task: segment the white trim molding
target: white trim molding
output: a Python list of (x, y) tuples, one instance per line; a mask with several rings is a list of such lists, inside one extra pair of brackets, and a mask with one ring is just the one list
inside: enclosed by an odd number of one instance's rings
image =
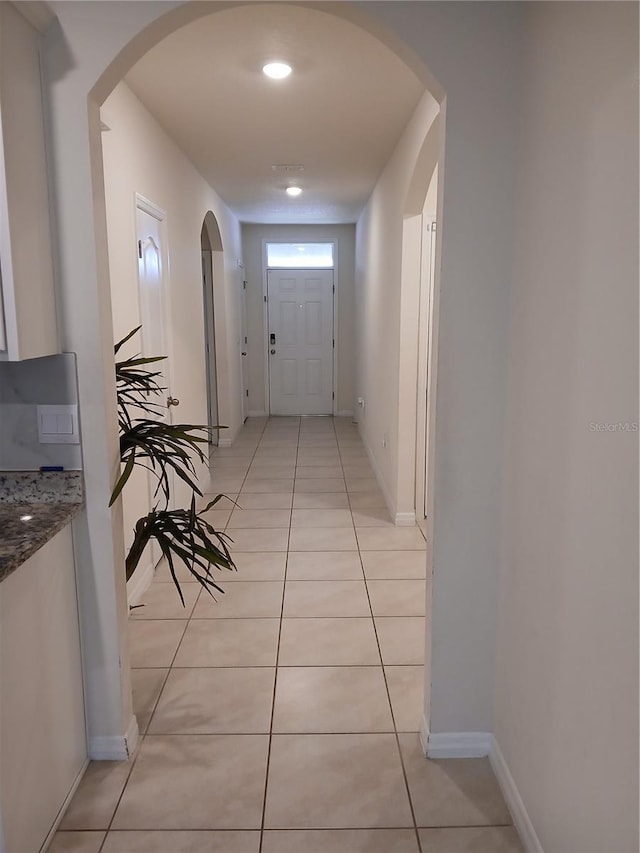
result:
[(419, 732), (419, 738), (423, 752), (428, 759), (474, 758), (488, 757), (500, 789), (503, 795), (517, 831), (526, 853), (545, 853), (498, 742), (492, 733), (481, 732), (430, 733), (427, 719), (423, 716)]
[(491, 748), (492, 734), (485, 732), (458, 732), (436, 733), (427, 731), (424, 722), (420, 735), (423, 748), (427, 757), (431, 759), (466, 758), (476, 758), (489, 756)]
[(149, 588), (154, 578), (154, 567), (149, 554), (149, 559), (144, 567), (138, 567), (131, 578), (127, 582), (127, 596), (129, 607), (131, 607), (139, 604), (142, 597)]
[(218, 448), (231, 448), (233, 444), (233, 439), (226, 437), (220, 437), (218, 441)]
[(98, 736), (89, 739), (88, 748), (89, 758), (93, 760), (106, 760), (121, 761), (126, 760), (134, 754), (137, 745), (139, 734), (138, 724), (135, 715), (132, 715), (127, 731), (121, 736)]
[(416, 516), (415, 511), (411, 512), (396, 512), (394, 519), (394, 524), (397, 526), (416, 526)]
[[(53, 839), (77, 790), (90, 763), (88, 757), (84, 762), (61, 806), (54, 822), (50, 829), (40, 850), (47, 850)], [(0, 853), (5, 853), (5, 849), (2, 842), (2, 838), (0, 838)]]
[(428, 750), (429, 734), (429, 727), (427, 718), (423, 714), (421, 721), (419, 731), (419, 738), (422, 750), (426, 758)]
[(543, 848), (537, 835), (524, 803), (497, 740), (492, 734), (489, 755), (490, 762), (524, 848), (527, 853), (544, 853)]

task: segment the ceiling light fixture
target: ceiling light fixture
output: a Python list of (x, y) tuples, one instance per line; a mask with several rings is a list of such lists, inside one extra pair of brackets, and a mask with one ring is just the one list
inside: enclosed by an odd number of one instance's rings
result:
[(265, 75), (272, 79), (279, 80), (288, 77), (292, 71), (292, 67), (286, 63), (280, 62), (272, 62), (264, 65), (262, 70)]
[(293, 197), (297, 197), (298, 196), (302, 193), (302, 189), (298, 186), (290, 186), (286, 188), (286, 192), (289, 196)]

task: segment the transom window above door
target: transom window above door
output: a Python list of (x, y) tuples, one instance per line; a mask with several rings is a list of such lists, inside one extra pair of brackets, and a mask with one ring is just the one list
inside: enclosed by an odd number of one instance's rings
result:
[(334, 269), (334, 243), (267, 243), (267, 268), (302, 268), (306, 269), (315, 268)]

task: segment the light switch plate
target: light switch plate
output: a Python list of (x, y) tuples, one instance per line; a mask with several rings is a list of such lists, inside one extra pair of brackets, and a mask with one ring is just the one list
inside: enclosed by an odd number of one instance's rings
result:
[(80, 439), (78, 425), (78, 418), (77, 405), (37, 405), (38, 433), (39, 444), (80, 444)]

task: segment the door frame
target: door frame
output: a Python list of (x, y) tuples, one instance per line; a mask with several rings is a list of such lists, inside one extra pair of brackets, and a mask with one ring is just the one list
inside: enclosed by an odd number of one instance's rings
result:
[[(159, 221), (162, 240), (161, 251), (162, 262), (161, 291), (163, 326), (165, 334), (166, 356), (168, 365), (167, 374), (169, 389), (173, 387), (172, 367), (173, 363), (173, 343), (170, 328), (170, 313), (168, 309), (169, 296), (168, 292), (169, 270), (168, 236), (167, 229), (167, 214), (165, 210), (136, 191), (134, 198), (136, 222), (136, 235), (137, 233), (137, 209), (141, 210)], [(138, 303), (139, 315), (142, 322), (142, 306), (140, 302), (140, 291), (138, 285)]]
[[(249, 404), (249, 373), (250, 369), (249, 356), (249, 336), (248, 327), (249, 319), (248, 315), (247, 290), (247, 284), (245, 268), (243, 261), (238, 261), (238, 269), (241, 275), (240, 284), (240, 333), (239, 337), (240, 347), (239, 352), (243, 425), (249, 416), (250, 409)], [(241, 355), (244, 351), (246, 355)]]
[[(338, 258), (339, 240), (335, 238), (324, 238), (299, 240), (294, 237), (288, 239), (281, 237), (275, 239), (263, 238), (261, 250), (262, 254), (261, 267), (262, 271), (263, 319), (264, 390), (266, 414), (269, 415), (271, 406), (270, 397), (268, 346), (269, 327), (268, 322), (268, 283), (267, 244), (308, 243), (319, 242), (333, 245), (333, 337), (334, 341), (332, 371), (332, 414), (334, 418), (338, 413), (338, 401), (337, 388), (339, 349), (338, 323), (339, 279)], [(305, 267), (305, 269), (313, 269), (313, 267)]]
[[(213, 428), (220, 422), (218, 396), (217, 359), (215, 327), (214, 282), (214, 253), (212, 249), (202, 247), (201, 251), (203, 274), (203, 300), (205, 344), (205, 363), (207, 383), (207, 417), (210, 430), (208, 437), (210, 447), (217, 447), (219, 440), (219, 430)], [(206, 234), (206, 228), (203, 224), (203, 230)]]
[(416, 520), (427, 518), (427, 487), (430, 431), (428, 406), (430, 402), (429, 387), (432, 376), (431, 354), (433, 315), (433, 294), (435, 275), (435, 258), (437, 233), (436, 216), (424, 213), (421, 216), (421, 253), (418, 334), (418, 363), (416, 417), (415, 490), (415, 508)]

